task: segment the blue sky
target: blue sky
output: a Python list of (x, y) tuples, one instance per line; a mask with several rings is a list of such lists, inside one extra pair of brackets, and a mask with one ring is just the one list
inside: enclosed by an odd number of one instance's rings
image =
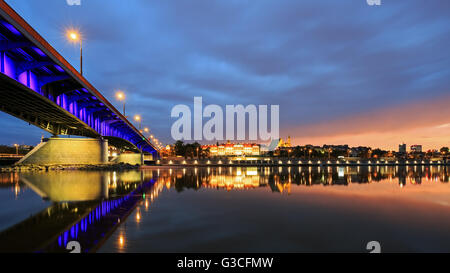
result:
[[(213, 1), (209, 0), (128, 0), (82, 0), (82, 6), (68, 6), (65, 0), (8, 0), (6, 1), (73, 65), (78, 68), (78, 48), (66, 41), (64, 30), (73, 26), (82, 30), (84, 41), (84, 76), (120, 109), (122, 105), (114, 100), (114, 92), (120, 88), (127, 93), (127, 114), (141, 114), (145, 125), (165, 143), (170, 142), (171, 108), (179, 103), (193, 105), (193, 96), (203, 96), (203, 104), (280, 104), (280, 127), (282, 136), (292, 135), (296, 144), (331, 142), (370, 145), (383, 134), (389, 139), (384, 146), (390, 147), (401, 141), (427, 143), (431, 145), (445, 145), (450, 140), (448, 106), (450, 93), (450, 0), (418, 1), (382, 1), (382, 6), (368, 6), (365, 0), (258, 1), (242, 0)], [(6, 114), (0, 112), (0, 126), (5, 129), (0, 136), (0, 142), (10, 144), (15, 142), (35, 144), (44, 132)], [(419, 136), (416, 131), (427, 132)]]

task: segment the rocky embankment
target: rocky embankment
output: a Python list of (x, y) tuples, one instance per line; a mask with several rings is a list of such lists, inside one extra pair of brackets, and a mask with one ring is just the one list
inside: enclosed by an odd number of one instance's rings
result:
[(49, 171), (72, 170), (118, 170), (137, 169), (141, 166), (137, 165), (133, 165), (124, 163), (118, 163), (116, 164), (87, 164), (79, 165), (75, 164), (71, 165), (39, 165), (31, 164), (23, 165), (21, 164), (9, 166), (4, 166), (0, 167), (0, 172), (15, 172), (38, 171)]

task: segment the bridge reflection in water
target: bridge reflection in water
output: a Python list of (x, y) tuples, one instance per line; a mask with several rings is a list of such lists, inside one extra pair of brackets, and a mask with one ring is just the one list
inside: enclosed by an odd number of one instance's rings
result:
[(51, 201), (51, 205), (42, 211), (0, 233), (0, 252), (17, 252), (48, 251), (52, 252), (65, 251), (65, 246), (69, 240), (77, 240), (84, 245), (83, 251), (89, 251), (98, 244), (108, 231), (114, 230), (115, 226), (125, 219), (137, 203), (146, 198), (145, 194), (153, 189), (154, 181), (153, 172), (130, 171), (122, 172), (69, 171), (65, 172), (45, 172), (0, 174), (1, 186), (12, 185), (16, 195), (20, 194), (21, 189), (28, 187), (45, 200)]
[[(221, 189), (226, 191), (266, 188), (273, 192), (290, 194), (292, 186), (324, 186), (379, 183), (393, 183), (401, 187), (424, 183), (449, 182), (449, 170), (441, 166), (419, 167), (401, 167), (386, 166), (378, 167), (261, 167), (167, 168), (162, 167), (148, 170), (119, 172), (74, 171), (22, 173), (0, 173), (0, 185), (10, 187), (16, 195), (20, 194), (22, 188), (29, 188), (44, 199), (51, 201), (51, 205), (42, 211), (0, 233), (0, 251), (5, 252), (17, 251), (34, 252), (68, 252), (65, 247), (69, 241), (77, 240), (82, 246), (82, 252), (96, 251), (109, 237), (120, 224), (134, 211), (135, 220), (139, 221), (141, 217), (140, 208), (147, 209), (164, 188), (180, 192), (189, 189)], [(125, 245), (124, 236), (118, 236), (119, 247)]]

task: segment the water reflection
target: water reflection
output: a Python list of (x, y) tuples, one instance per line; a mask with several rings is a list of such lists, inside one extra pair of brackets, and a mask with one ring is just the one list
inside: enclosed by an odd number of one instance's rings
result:
[(2, 174), (1, 186), (8, 187), (30, 189), (44, 199), (49, 201), (48, 208), (5, 230), (0, 233), (0, 251), (6, 252), (37, 251), (65, 251), (65, 246), (69, 240), (83, 241), (84, 251), (88, 251), (99, 243), (104, 235), (113, 229), (115, 225), (125, 218), (139, 200), (146, 199), (145, 193), (153, 187), (153, 172), (130, 171), (119, 172), (68, 171), (70, 172), (50, 172)]
[[(144, 228), (149, 228), (145, 223), (150, 206), (164, 190), (180, 192), (190, 189), (198, 190), (202, 189), (206, 190), (215, 189), (229, 191), (258, 189), (277, 193), (290, 194), (296, 189), (338, 186), (344, 190), (352, 185), (390, 184), (401, 188), (425, 184), (449, 182), (449, 170), (445, 167), (437, 166), (408, 167), (404, 166), (349, 167), (252, 167), (158, 168), (141, 171), (109, 172), (83, 171), (43, 172), (29, 173), (0, 173), (0, 189), (8, 189), (15, 198), (4, 209), (9, 206), (15, 206), (17, 202), (32, 202), (16, 198), (22, 193), (30, 190), (48, 202), (47, 208), (14, 225), (0, 233), (0, 251), (25, 251), (66, 252), (65, 245), (72, 240), (82, 241), (83, 251), (95, 251), (108, 241), (109, 236), (125, 221), (132, 221)], [(112, 238), (119, 252), (129, 250), (126, 229), (121, 225), (116, 237)], [(376, 191), (372, 186), (364, 191)], [(129, 215), (133, 216), (127, 220)]]
[(347, 186), (352, 183), (363, 184), (383, 181), (385, 180), (391, 182), (396, 181), (401, 188), (409, 184), (413, 185), (421, 184), (423, 182), (436, 182), (449, 183), (449, 172), (447, 168), (439, 166), (423, 167), (419, 168), (415, 167), (399, 166), (395, 167), (391, 166), (376, 167), (262, 167), (197, 168), (169, 169), (164, 169), (159, 172), (159, 180), (164, 181), (168, 188), (173, 187), (179, 191), (184, 189), (215, 188), (228, 190), (245, 189), (255, 188), (268, 186), (274, 192), (289, 192), (290, 185), (308, 186), (321, 185), (327, 186), (338, 185), (342, 185)]

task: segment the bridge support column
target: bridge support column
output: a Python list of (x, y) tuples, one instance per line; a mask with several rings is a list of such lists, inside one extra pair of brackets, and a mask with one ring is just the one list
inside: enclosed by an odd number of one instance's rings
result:
[(124, 163), (134, 165), (139, 164), (137, 165), (142, 165), (143, 162), (141, 153), (121, 153), (123, 154), (119, 154), (115, 160), (112, 162), (117, 163)]
[(109, 162), (108, 145), (108, 140), (106, 139), (101, 138), (101, 149), (102, 157), (101, 159), (102, 163), (107, 163)]
[(37, 146), (20, 160), (17, 164), (27, 164), (50, 165), (56, 164), (61, 165), (88, 164), (104, 164), (108, 163), (108, 141), (103, 139), (81, 138), (65, 138), (53, 137), (45, 140)]

